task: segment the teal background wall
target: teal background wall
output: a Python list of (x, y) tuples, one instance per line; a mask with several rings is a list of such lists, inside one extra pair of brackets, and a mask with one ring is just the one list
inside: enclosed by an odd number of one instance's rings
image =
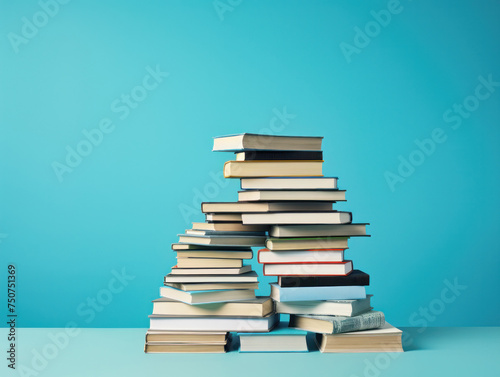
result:
[[(145, 327), (164, 275), (176, 262), (169, 245), (194, 221), (202, 221), (199, 201), (235, 201), (239, 182), (219, 179), (223, 163), (232, 155), (211, 153), (213, 136), (243, 132), (269, 132), (279, 135), (324, 135), (325, 175), (338, 176), (340, 188), (347, 190), (348, 200), (337, 208), (352, 211), (356, 222), (370, 222), (371, 239), (354, 239), (348, 252), (356, 267), (371, 273), (374, 308), (384, 311), (389, 322), (399, 326), (499, 326), (499, 302), (498, 189), (500, 98), (499, 1), (429, 1), (219, 1), (74, 1), (68, 2), (0, 1), (0, 111), (2, 131), (0, 141), (0, 284), (6, 284), (7, 264), (16, 264), (18, 283), (18, 327), (63, 327), (69, 323), (82, 327)], [(262, 278), (260, 294), (267, 294), (269, 278)], [(6, 303), (6, 289), (0, 289), (0, 302)], [(67, 150), (80, 150), (80, 159)]]

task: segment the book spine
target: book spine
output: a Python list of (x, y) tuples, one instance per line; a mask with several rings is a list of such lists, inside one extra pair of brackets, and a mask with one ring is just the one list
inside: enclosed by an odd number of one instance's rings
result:
[(380, 312), (370, 312), (362, 315), (346, 318), (332, 318), (333, 329), (332, 334), (342, 333), (363, 330), (378, 328), (384, 325), (385, 321), (384, 313)]

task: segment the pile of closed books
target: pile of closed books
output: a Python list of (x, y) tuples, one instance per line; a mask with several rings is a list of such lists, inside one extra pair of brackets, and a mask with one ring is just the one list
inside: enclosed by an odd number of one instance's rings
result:
[[(345, 201), (345, 191), (337, 189), (337, 178), (323, 176), (322, 137), (311, 137), (242, 134), (215, 138), (214, 151), (234, 152), (237, 158), (224, 164), (225, 178), (241, 178), (241, 186), (237, 202), (202, 202), (202, 211), (206, 217), (206, 223), (193, 223), (193, 228), (182, 234), (173, 248), (177, 253), (177, 264), (165, 278), (165, 286), (160, 288), (160, 299), (155, 300), (146, 341), (146, 352), (225, 352), (231, 339), (228, 333), (237, 331), (241, 352), (306, 352), (311, 348), (311, 335), (322, 352), (401, 352), (401, 331), (386, 323), (383, 312), (373, 310), (365, 288), (369, 285), (369, 275), (353, 268), (353, 262), (345, 258), (349, 237), (366, 236), (366, 224), (352, 224), (352, 213), (333, 210), (335, 202)], [(253, 258), (251, 247), (266, 246), (258, 252), (257, 259), (263, 266), (263, 275), (277, 277), (277, 282), (271, 284), (270, 297), (255, 297), (254, 290), (258, 288), (257, 274), (242, 260)], [(289, 323), (279, 323), (279, 313), (290, 315)]]

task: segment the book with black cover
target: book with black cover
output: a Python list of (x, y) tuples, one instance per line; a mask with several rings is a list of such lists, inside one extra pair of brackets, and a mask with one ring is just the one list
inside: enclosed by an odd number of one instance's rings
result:
[(323, 160), (323, 155), (322, 151), (248, 151), (236, 153), (236, 161), (262, 160)]
[(278, 284), (282, 287), (302, 287), (325, 286), (368, 286), (370, 282), (369, 275), (359, 270), (353, 270), (349, 275), (345, 276), (282, 276), (278, 277)]

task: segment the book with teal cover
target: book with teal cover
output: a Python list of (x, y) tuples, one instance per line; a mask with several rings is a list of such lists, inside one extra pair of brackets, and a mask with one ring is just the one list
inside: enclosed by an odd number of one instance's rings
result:
[(271, 297), (276, 301), (282, 302), (291, 301), (305, 301), (328, 300), (343, 300), (362, 299), (366, 298), (366, 291), (365, 286), (327, 286), (305, 287), (281, 287), (275, 283), (271, 284)]

